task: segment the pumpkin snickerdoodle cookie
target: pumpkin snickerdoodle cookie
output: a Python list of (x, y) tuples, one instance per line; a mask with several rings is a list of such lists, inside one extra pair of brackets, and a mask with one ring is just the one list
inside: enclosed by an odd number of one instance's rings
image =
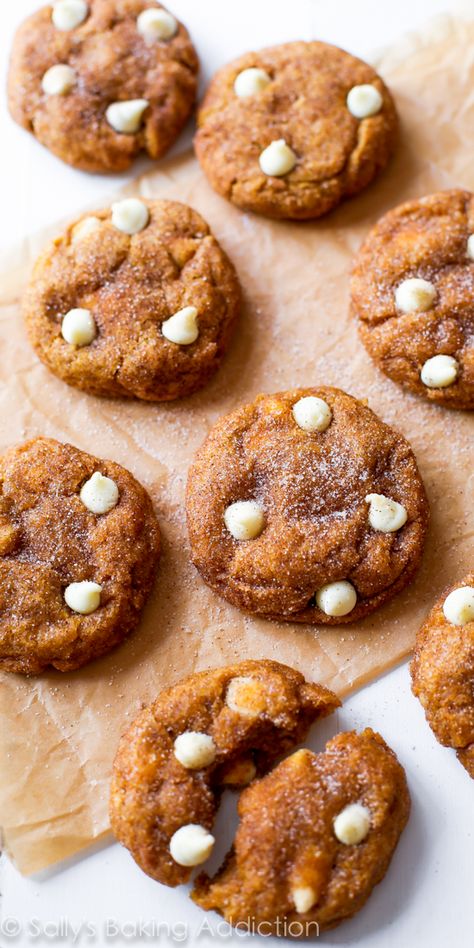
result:
[(383, 372), (393, 380), (434, 403), (457, 409), (474, 409), (474, 196), (468, 191), (450, 190), (407, 202), (385, 214), (369, 234), (356, 258), (353, 270), (351, 293), (353, 314), (358, 318), (361, 338), (369, 353)]
[(71, 671), (104, 654), (126, 637), (138, 623), (140, 613), (150, 591), (160, 554), (160, 532), (149, 495), (128, 471), (114, 462), (95, 458), (70, 445), (45, 438), (38, 438), (9, 450), (0, 460), (0, 669), (36, 675), (51, 665), (61, 671)]
[(367, 186), (387, 163), (394, 147), (397, 127), (396, 111), (389, 92), (379, 76), (370, 66), (337, 47), (320, 42), (293, 42), (246, 54), (220, 69), (212, 80), (199, 112), (195, 147), (198, 158), (214, 189), (241, 208), (275, 218), (309, 219), (319, 217)]
[(320, 387), (261, 396), (216, 422), (190, 468), (187, 491), (188, 526), (193, 560), (204, 580), (217, 592), (238, 607), (271, 618), (298, 622), (339, 624), (363, 618), (408, 585), (420, 563), (428, 522), (428, 502), (413, 452), (405, 439), (382, 421), (365, 405), (336, 388)]
[(13, 44), (8, 85), (9, 105), (13, 118), (59, 158), (75, 167), (92, 172), (118, 172), (127, 169), (139, 152), (144, 151), (152, 158), (161, 157), (178, 137), (194, 106), (197, 82), (198, 60), (186, 28), (154, 0), (58, 0), (40, 9), (20, 26)]
[(361, 909), (374, 887), (384, 877), (409, 815), (410, 799), (404, 771), (393, 752), (376, 732), (367, 729), (361, 733), (340, 733), (328, 743), (323, 753), (315, 754), (306, 749), (299, 750), (279, 764), (267, 775), (242, 792), (238, 806), (240, 820), (233, 846), (222, 867), (212, 879), (203, 873), (197, 880), (192, 897), (203, 909), (219, 911), (231, 925), (249, 925), (253, 933), (296, 936), (313, 935), (335, 926)]
[(183, 204), (164, 200), (146, 201), (133, 198), (117, 202), (111, 208), (82, 217), (46, 247), (36, 263), (24, 301), (24, 312), (29, 338), (42, 361), (53, 372), (69, 384), (96, 395), (129, 396), (154, 401), (170, 400), (188, 395), (204, 385), (218, 367), (227, 348), (240, 308), (240, 286), (233, 266), (201, 216)]
[(167, 885), (175, 886), (188, 880), (194, 867), (207, 860), (215, 841), (211, 833), (221, 794), (225, 787), (241, 787), (268, 771), (277, 758), (303, 740), (314, 720), (329, 714), (339, 706), (339, 698), (323, 686), (307, 682), (299, 672), (279, 663), (266, 660), (249, 660), (238, 664), (193, 674), (162, 692), (155, 702), (141, 712), (122, 738), (114, 764), (110, 801), (111, 824), (116, 837), (128, 848), (138, 865), (151, 877)]
[(418, 633), (413, 661), (411, 665), (412, 689), (424, 708), (427, 720), (439, 742), (444, 745), (455, 748), (458, 758), (470, 775), (474, 779), (474, 573), (470, 573), (462, 580), (446, 590), (433, 607)]

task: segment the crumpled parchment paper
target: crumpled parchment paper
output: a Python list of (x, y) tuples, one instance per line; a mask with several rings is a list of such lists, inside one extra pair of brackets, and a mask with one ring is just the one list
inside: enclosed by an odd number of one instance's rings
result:
[[(241, 213), (212, 192), (191, 155), (172, 160), (137, 181), (128, 193), (174, 198), (190, 204), (203, 214), (236, 265), (245, 291), (245, 310), (230, 352), (218, 375), (204, 391), (179, 403), (158, 405), (102, 400), (74, 391), (48, 373), (29, 348), (22, 325), (19, 300), (34, 257), (47, 238), (61, 229), (59, 225), (18, 247), (0, 267), (0, 448), (42, 434), (71, 442), (85, 450), (118, 461), (130, 469), (151, 491), (163, 531), (164, 551), (158, 580), (138, 631), (111, 655), (73, 674), (50, 673), (34, 679), (3, 675), (0, 702), (0, 814), (7, 849), (21, 871), (32, 873), (80, 850), (108, 831), (107, 800), (111, 764), (120, 732), (160, 689), (192, 671), (245, 658), (271, 657), (288, 663), (343, 694), (363, 684), (407, 655), (423, 615), (444, 585), (463, 575), (473, 561), (474, 418), (466, 413), (444, 411), (403, 392), (377, 371), (367, 356), (348, 317), (348, 276), (352, 257), (370, 225), (390, 207), (410, 197), (453, 186), (474, 187), (474, 24), (448, 17), (384, 54), (377, 66), (394, 93), (401, 116), (400, 142), (392, 165), (370, 189), (319, 222), (300, 224), (273, 222)], [(414, 584), (386, 607), (354, 626), (319, 629), (250, 618), (219, 599), (205, 586), (190, 563), (183, 504), (187, 467), (214, 419), (260, 392), (314, 384), (335, 384), (368, 401), (372, 409), (407, 435), (416, 453), (432, 506), (432, 522), (423, 566)]]

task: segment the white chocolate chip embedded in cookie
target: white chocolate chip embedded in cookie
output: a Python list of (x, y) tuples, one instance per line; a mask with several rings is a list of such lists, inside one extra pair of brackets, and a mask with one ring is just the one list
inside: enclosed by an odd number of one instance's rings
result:
[(234, 91), (237, 97), (242, 98), (247, 98), (256, 95), (265, 89), (271, 81), (271, 78), (265, 70), (256, 67), (252, 67), (243, 70), (238, 74), (234, 82)]
[(323, 400), (314, 396), (306, 396), (298, 400), (293, 407), (293, 415), (298, 426), (303, 430), (309, 432), (324, 432), (329, 426), (332, 419), (332, 413), (328, 404)]
[(163, 336), (173, 343), (180, 345), (189, 345), (196, 341), (199, 335), (199, 329), (197, 321), (197, 309), (193, 306), (187, 306), (180, 310), (168, 319), (163, 322), (161, 328)]
[(372, 528), (385, 533), (394, 532), (400, 529), (407, 522), (407, 512), (405, 507), (392, 499), (382, 494), (372, 493), (365, 496), (365, 500), (369, 505), (368, 519)]
[(117, 505), (119, 498), (119, 491), (115, 482), (110, 478), (96, 471), (91, 477), (83, 486), (80, 492), (80, 499), (89, 511), (96, 514), (104, 514), (109, 512)]
[(319, 609), (327, 615), (334, 617), (345, 616), (353, 610), (357, 602), (357, 594), (353, 585), (349, 581), (343, 580), (327, 584), (320, 588), (316, 594), (316, 602)]
[(112, 204), (112, 224), (119, 230), (131, 236), (136, 234), (143, 230), (147, 225), (149, 221), (149, 211), (147, 205), (142, 201), (136, 198), (128, 198)]
[(474, 586), (463, 586), (454, 590), (447, 596), (443, 606), (443, 612), (447, 620), (452, 624), (463, 626), (474, 621)]
[(109, 105), (106, 110), (106, 117), (108, 122), (117, 133), (126, 134), (133, 134), (139, 131), (143, 122), (143, 115), (149, 105), (148, 99), (134, 99), (115, 102)]
[(97, 231), (101, 225), (101, 220), (92, 215), (85, 218), (76, 225), (72, 231), (71, 240), (73, 244), (79, 243), (80, 241), (84, 240), (93, 233)]
[(349, 112), (356, 118), (361, 119), (375, 115), (381, 110), (383, 103), (383, 99), (381, 93), (372, 84), (363, 84), (352, 87), (347, 96), (346, 102)]
[(313, 887), (309, 886), (298, 886), (292, 889), (291, 896), (297, 913), (302, 914), (309, 911), (316, 904), (317, 898), (317, 894)]
[(137, 30), (147, 43), (170, 40), (177, 33), (178, 27), (177, 21), (173, 15), (164, 9), (155, 9), (149, 8), (141, 12), (137, 19)]
[(418, 278), (410, 278), (402, 282), (397, 288), (395, 292), (395, 300), (397, 308), (403, 313), (420, 312), (428, 311), (433, 305), (436, 298), (436, 289), (432, 283), (426, 280)]
[(55, 27), (61, 31), (67, 31), (72, 30), (84, 22), (89, 12), (87, 3), (83, 0), (58, 0), (54, 3), (51, 15), (52, 21)]
[(259, 681), (249, 676), (240, 676), (232, 678), (228, 685), (226, 695), (226, 703), (229, 709), (239, 714), (244, 717), (257, 717), (265, 709), (265, 696)]
[(94, 318), (88, 309), (76, 308), (67, 312), (62, 320), (61, 333), (66, 342), (78, 347), (82, 347), (88, 345), (95, 339), (97, 332), (96, 324)]
[(71, 610), (83, 615), (88, 615), (96, 611), (100, 604), (102, 588), (102, 586), (94, 582), (86, 581), (69, 584), (64, 591), (64, 599)]
[(420, 375), (421, 380), (426, 387), (431, 388), (444, 388), (451, 385), (455, 382), (458, 375), (459, 365), (456, 359), (448, 355), (444, 355), (440, 354), (429, 359), (423, 365)]
[(336, 838), (345, 845), (357, 845), (365, 839), (370, 829), (370, 812), (367, 807), (357, 803), (349, 805), (342, 810), (334, 820), (333, 826)]
[(216, 746), (211, 736), (204, 733), (193, 731), (186, 731), (179, 735), (174, 742), (174, 754), (178, 761), (187, 769), (201, 769), (206, 767), (213, 763), (215, 759), (217, 751)]
[(76, 82), (76, 73), (71, 67), (65, 64), (56, 64), (48, 69), (44, 74), (41, 82), (42, 88), (46, 95), (66, 95), (74, 86)]
[(471, 234), (468, 239), (467, 244), (466, 253), (467, 251), (467, 256), (470, 260), (474, 260), (474, 234)]
[(197, 824), (189, 824), (179, 828), (172, 836), (170, 842), (170, 853), (174, 861), (182, 866), (189, 867), (193, 867), (199, 865), (208, 859), (212, 851), (216, 839), (203, 827)]
[(290, 172), (296, 166), (296, 156), (292, 149), (287, 145), (284, 139), (280, 139), (272, 142), (268, 147), (264, 149), (260, 155), (259, 161), (260, 167), (264, 174), (274, 177), (283, 176)]
[(265, 520), (263, 508), (255, 501), (237, 501), (225, 509), (224, 518), (225, 526), (236, 540), (244, 541), (254, 539), (259, 536), (264, 527)]

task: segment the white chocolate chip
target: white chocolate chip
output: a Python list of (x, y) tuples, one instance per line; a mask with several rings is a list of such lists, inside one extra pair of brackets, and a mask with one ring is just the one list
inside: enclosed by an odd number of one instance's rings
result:
[(96, 471), (91, 477), (83, 486), (80, 492), (80, 499), (89, 511), (96, 514), (103, 514), (107, 513), (117, 505), (119, 498), (119, 491), (115, 482), (110, 478)]
[(367, 836), (370, 829), (370, 812), (367, 807), (357, 803), (349, 805), (342, 810), (334, 820), (333, 826), (335, 835), (339, 841), (346, 845), (356, 845), (363, 841)]
[(74, 583), (67, 586), (64, 592), (64, 596), (66, 603), (69, 607), (73, 611), (83, 615), (87, 615), (94, 612), (99, 607), (102, 589), (102, 586), (94, 582), (86, 581)]
[(259, 93), (265, 89), (272, 80), (266, 71), (260, 68), (252, 67), (243, 70), (237, 76), (234, 82), (234, 92), (240, 98), (245, 98), (253, 96)]
[(109, 105), (106, 111), (106, 117), (108, 122), (116, 132), (126, 134), (133, 134), (139, 131), (142, 125), (143, 119), (143, 115), (149, 104), (148, 100), (143, 99), (128, 100), (115, 102)]
[(224, 522), (228, 530), (236, 540), (244, 541), (254, 539), (259, 536), (264, 527), (264, 512), (261, 506), (255, 501), (237, 501), (225, 509), (224, 516)]
[(361, 119), (375, 115), (380, 111), (383, 105), (383, 98), (379, 90), (370, 84), (363, 84), (352, 87), (348, 94), (346, 101), (349, 112), (356, 118)]
[(383, 494), (372, 493), (365, 496), (365, 501), (370, 505), (369, 510), (368, 517), (371, 527), (375, 530), (386, 533), (394, 532), (403, 527), (407, 520), (407, 512), (404, 506)]
[(299, 886), (292, 889), (291, 896), (297, 913), (301, 914), (309, 911), (315, 904), (317, 900), (317, 894), (311, 886)]
[(41, 84), (44, 92), (48, 95), (65, 95), (72, 89), (76, 81), (76, 73), (71, 67), (65, 64), (56, 64), (51, 67), (44, 73)]
[(199, 328), (197, 322), (197, 309), (193, 306), (187, 306), (177, 312), (167, 320), (163, 322), (161, 326), (162, 334), (170, 341), (179, 345), (189, 345), (196, 341), (199, 335)]
[(332, 419), (332, 412), (328, 404), (323, 400), (314, 396), (306, 396), (298, 400), (293, 407), (293, 415), (298, 426), (305, 431), (310, 432), (322, 432), (326, 430), (330, 424)]
[(444, 388), (449, 386), (455, 382), (458, 375), (459, 367), (458, 363), (454, 357), (440, 354), (428, 359), (423, 366), (420, 375), (422, 383), (429, 388)]
[(141, 12), (137, 19), (137, 29), (140, 35), (149, 43), (168, 40), (174, 36), (178, 29), (178, 23), (174, 16), (164, 9), (155, 9), (149, 8)]
[(436, 290), (433, 284), (426, 280), (418, 278), (411, 278), (402, 282), (397, 288), (395, 292), (395, 300), (397, 308), (403, 313), (420, 312), (424, 312), (428, 310), (432, 307), (436, 297)]
[(143, 230), (147, 225), (149, 221), (149, 212), (148, 208), (144, 202), (135, 198), (129, 198), (112, 204), (112, 224), (120, 231), (131, 236)]
[(244, 717), (254, 718), (258, 716), (264, 708), (265, 704), (265, 698), (259, 681), (249, 676), (238, 676), (230, 680), (227, 688), (225, 701), (229, 709), (239, 714)]
[(97, 231), (101, 224), (101, 220), (94, 216), (90, 216), (85, 218), (74, 227), (71, 238), (73, 244), (75, 244), (86, 238), (94, 232)]
[(181, 866), (190, 867), (196, 866), (206, 861), (209, 857), (211, 853), (216, 839), (202, 826), (197, 824), (189, 824), (181, 827), (172, 835), (170, 842), (170, 853), (174, 861)]
[(62, 320), (61, 333), (66, 342), (78, 347), (82, 347), (90, 344), (96, 336), (97, 331), (95, 321), (89, 310), (81, 308), (75, 308), (66, 313)]
[(287, 145), (284, 139), (280, 139), (272, 142), (268, 147), (264, 149), (260, 155), (259, 161), (260, 167), (264, 174), (271, 176), (283, 176), (290, 172), (295, 166), (296, 162), (296, 156), (292, 149)]
[(214, 762), (216, 755), (216, 746), (211, 736), (204, 733), (192, 731), (186, 731), (179, 735), (174, 742), (174, 754), (178, 761), (187, 769), (199, 769), (207, 767)]
[(327, 615), (334, 617), (345, 616), (353, 610), (357, 601), (357, 595), (354, 587), (349, 581), (343, 580), (327, 584), (320, 588), (316, 594), (316, 601), (319, 609)]
[(463, 626), (470, 622), (474, 621), (474, 586), (463, 586), (454, 590), (447, 596), (443, 606), (443, 612), (447, 620), (452, 624)]
[(471, 234), (468, 239), (467, 244), (467, 255), (470, 260), (474, 260), (474, 234)]
[(85, 20), (88, 14), (88, 6), (85, 0), (58, 0), (54, 4), (52, 12), (52, 21), (54, 25), (58, 30), (65, 31), (73, 30)]

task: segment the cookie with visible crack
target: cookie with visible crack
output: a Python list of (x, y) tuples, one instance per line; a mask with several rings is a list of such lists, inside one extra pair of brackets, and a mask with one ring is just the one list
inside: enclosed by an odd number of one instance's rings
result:
[(382, 217), (368, 235), (355, 260), (351, 284), (351, 309), (358, 322), (361, 339), (376, 364), (389, 378), (432, 403), (456, 409), (474, 409), (474, 195), (470, 192), (457, 189), (437, 193), (399, 205)]
[(186, 28), (160, 5), (142, 0), (57, 0), (30, 16), (18, 29), (13, 43), (8, 84), (9, 107), (13, 118), (59, 158), (77, 168), (91, 172), (118, 172), (126, 170), (141, 151), (155, 159), (164, 154), (176, 140), (194, 107), (197, 85), (198, 59)]
[(439, 742), (456, 750), (457, 756), (471, 777), (474, 778), (474, 573), (470, 573), (462, 580), (449, 587), (436, 602), (417, 634), (414, 656), (411, 664), (412, 690), (423, 706), (428, 723)]
[(198, 114), (198, 129), (195, 138), (196, 154), (211, 184), (217, 192), (241, 208), (274, 218), (306, 219), (319, 217), (367, 186), (387, 164), (394, 148), (397, 129), (397, 115), (390, 92), (372, 67), (335, 46), (320, 42), (292, 42), (243, 55), (218, 71), (212, 80)]
[(188, 395), (205, 385), (217, 369), (229, 344), (240, 309), (240, 286), (234, 268), (201, 215), (181, 203), (161, 200), (151, 201), (133, 198), (115, 203), (112, 207), (80, 218), (48, 245), (35, 264), (24, 300), (24, 312), (29, 339), (40, 358), (52, 372), (71, 385), (96, 395), (133, 397), (153, 401), (165, 401)]
[(361, 619), (400, 592), (413, 579), (421, 560), (427, 529), (429, 510), (425, 490), (412, 449), (403, 437), (377, 417), (366, 405), (336, 388), (322, 387), (262, 395), (222, 418), (214, 426), (189, 469), (186, 504), (192, 559), (205, 582), (231, 603), (254, 614), (287, 621), (332, 625)]
[(98, 459), (70, 445), (46, 438), (37, 438), (9, 450), (0, 460), (0, 669), (11, 672), (38, 674), (51, 666), (63, 672), (71, 671), (106, 653), (125, 638), (137, 625), (143, 607), (151, 590), (160, 555), (160, 531), (149, 494), (125, 468), (111, 461)]
[(241, 793), (238, 806), (239, 822), (233, 846), (222, 867), (212, 879), (203, 874), (197, 879), (192, 898), (202, 909), (219, 911), (231, 925), (252, 924), (254, 933), (297, 936), (316, 935), (352, 916), (365, 904), (374, 886), (383, 879), (409, 815), (410, 799), (404, 771), (393, 752), (376, 732), (367, 729), (360, 734), (354, 732), (340, 733), (328, 743), (323, 753), (315, 754), (306, 749), (299, 750)]
[(114, 763), (110, 801), (111, 826), (117, 839), (129, 849), (136, 862), (148, 875), (166, 885), (175, 886), (188, 880), (193, 867), (205, 861), (215, 843), (211, 831), (222, 792), (227, 787), (241, 787), (268, 771), (277, 758), (303, 740), (314, 721), (331, 713), (341, 704), (335, 694), (317, 683), (306, 682), (302, 674), (282, 664), (267, 660), (250, 660), (233, 665), (194, 674), (163, 691), (151, 705), (143, 710), (123, 736)]

